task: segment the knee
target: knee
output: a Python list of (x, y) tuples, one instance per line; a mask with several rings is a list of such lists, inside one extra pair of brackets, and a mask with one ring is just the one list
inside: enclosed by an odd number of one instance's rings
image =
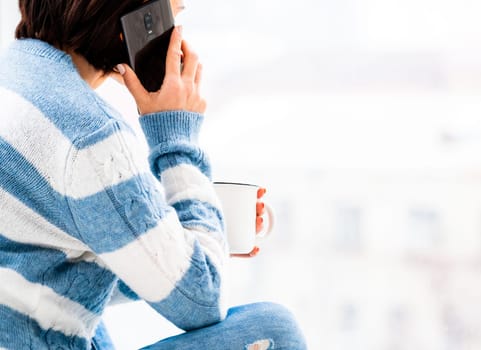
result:
[(294, 316), (287, 308), (280, 304), (268, 302), (258, 303), (252, 304), (252, 310), (262, 322), (266, 322), (268, 324), (283, 324), (287, 327), (295, 327), (297, 323)]
[(305, 342), (304, 336), (293, 314), (286, 308), (279, 304), (267, 302), (263, 302), (244, 306), (251, 319), (255, 324), (257, 329), (262, 335), (260, 338), (245, 347), (246, 350), (261, 349), (283, 349), (302, 350), (307, 349)]

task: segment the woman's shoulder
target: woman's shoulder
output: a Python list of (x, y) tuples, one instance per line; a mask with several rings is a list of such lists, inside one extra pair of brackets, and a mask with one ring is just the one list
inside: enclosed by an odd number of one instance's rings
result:
[[(6, 50), (0, 59), (0, 87), (21, 98), (26, 104), (38, 110), (41, 114), (58, 128), (67, 137), (72, 140), (94, 132), (112, 120), (118, 118), (116, 111), (105, 103), (101, 99), (80, 76), (68, 55), (42, 42), (33, 40), (20, 40)], [(6, 98), (6, 94), (0, 94), (0, 100)]]

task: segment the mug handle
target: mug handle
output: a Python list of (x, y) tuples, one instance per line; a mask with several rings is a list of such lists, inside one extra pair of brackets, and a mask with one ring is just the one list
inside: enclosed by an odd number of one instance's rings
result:
[(263, 229), (256, 235), (256, 242), (262, 241), (270, 235), (273, 229), (275, 220), (274, 212), (272, 208), (268, 203), (264, 203), (265, 214), (267, 214), (268, 221), (268, 225), (264, 225)]

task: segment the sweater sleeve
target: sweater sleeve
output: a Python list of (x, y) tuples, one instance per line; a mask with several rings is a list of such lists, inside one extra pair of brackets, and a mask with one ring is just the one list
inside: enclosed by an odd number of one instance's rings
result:
[(223, 302), (223, 265), (228, 255), (224, 232), (224, 225), (218, 201), (210, 179), (209, 162), (197, 143), (198, 134), (202, 119), (202, 115), (179, 111), (171, 111), (143, 116), (140, 121), (150, 148), (149, 162), (140, 150), (134, 135), (118, 121), (112, 121), (92, 134), (77, 141), (71, 153), (71, 161), (66, 173), (69, 206), (81, 240), (98, 256), (99, 260), (121, 279), (133, 293), (146, 301), (158, 312), (182, 329), (188, 330), (206, 326), (222, 320), (227, 312)]

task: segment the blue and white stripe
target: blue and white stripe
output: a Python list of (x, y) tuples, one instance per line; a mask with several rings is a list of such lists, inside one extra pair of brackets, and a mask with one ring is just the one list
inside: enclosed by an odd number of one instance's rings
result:
[(0, 286), (1, 301), (2, 305), (6, 306), (22, 314), (27, 315), (38, 323), (41, 328), (46, 329), (50, 329), (61, 332), (68, 336), (75, 336), (85, 338), (91, 337), (99, 319), (97, 315), (87, 310), (84, 306), (56, 293), (50, 288), (39, 283), (33, 283), (24, 278), (22, 274), (12, 269), (4, 268), (0, 268), (0, 278), (2, 282)]
[(0, 349), (44, 349), (67, 345), (72, 349), (89, 349), (90, 341), (103, 311), (114, 293), (143, 298), (156, 310), (181, 328), (192, 329), (214, 323), (225, 317), (223, 290), (223, 267), (227, 252), (219, 203), (211, 184), (209, 162), (197, 144), (197, 135), (203, 118), (193, 113), (175, 111), (149, 115), (141, 118), (141, 124), (150, 147), (150, 156), (146, 154), (131, 128), (87, 86), (77, 73), (69, 56), (38, 40), (21, 40), (14, 43), (0, 59), (0, 226)]

